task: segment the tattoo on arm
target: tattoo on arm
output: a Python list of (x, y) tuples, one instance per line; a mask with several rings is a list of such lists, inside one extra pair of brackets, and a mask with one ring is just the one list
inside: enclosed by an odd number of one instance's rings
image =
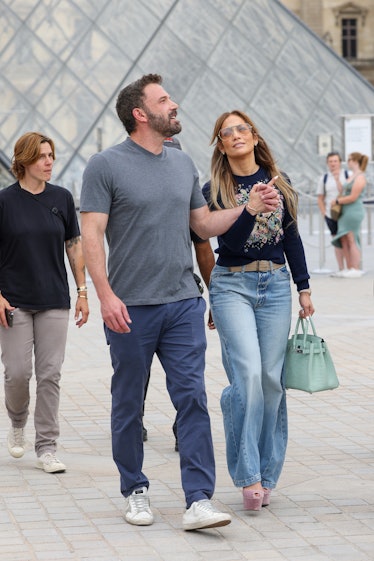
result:
[(66, 241), (67, 248), (70, 248), (77, 244), (80, 240), (80, 236), (78, 236)]

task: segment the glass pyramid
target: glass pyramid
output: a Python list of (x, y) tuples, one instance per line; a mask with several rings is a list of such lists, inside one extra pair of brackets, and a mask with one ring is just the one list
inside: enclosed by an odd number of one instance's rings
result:
[(237, 108), (247, 111), (271, 146), (281, 167), (289, 174), (296, 188), (308, 192), (324, 166), (324, 158), (317, 154), (317, 139), (319, 134), (332, 134), (334, 149), (343, 151), (342, 114), (374, 114), (374, 88), (340, 58), (277, 0), (123, 0), (0, 0), (0, 152), (10, 160), (15, 140), (26, 131), (38, 130), (52, 137), (56, 143), (57, 157), (52, 181), (68, 187), (78, 200), (83, 169), (90, 155), (123, 139), (126, 135), (115, 113), (115, 102), (120, 88), (145, 73), (156, 72), (163, 75), (165, 88), (180, 105), (179, 114), (183, 127), (179, 140), (198, 166), (203, 182), (209, 175), (211, 149), (209, 142), (215, 120), (221, 112)]

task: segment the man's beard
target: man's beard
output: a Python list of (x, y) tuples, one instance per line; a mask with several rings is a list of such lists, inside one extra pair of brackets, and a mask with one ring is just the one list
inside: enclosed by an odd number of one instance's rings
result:
[(154, 114), (145, 108), (144, 110), (149, 120), (149, 123), (153, 130), (159, 133), (166, 138), (174, 135), (179, 133), (183, 129), (179, 121), (170, 122), (170, 114), (168, 119), (160, 115)]

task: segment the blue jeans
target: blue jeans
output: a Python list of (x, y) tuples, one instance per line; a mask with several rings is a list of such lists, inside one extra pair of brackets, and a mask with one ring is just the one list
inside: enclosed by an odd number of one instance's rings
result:
[(187, 508), (195, 501), (212, 497), (215, 484), (215, 466), (210, 421), (208, 413), (204, 377), (206, 341), (204, 318), (206, 306), (204, 298), (194, 298), (172, 303), (148, 306), (129, 306), (128, 310), (132, 321), (130, 334), (118, 334), (105, 327), (114, 371), (111, 387), (112, 397), (112, 439), (113, 457), (120, 473), (122, 494), (126, 497), (141, 486), (149, 487), (148, 479), (142, 470), (144, 457), (142, 433), (142, 418), (144, 391), (154, 354), (156, 353), (165, 371), (167, 388), (173, 404), (177, 411), (177, 426), (182, 485), (185, 493)]
[(274, 488), (280, 475), (284, 461), (288, 436), (286, 398), (282, 376), (284, 360), (291, 319), (291, 301), (290, 276), (286, 266), (269, 272), (230, 272), (228, 268), (215, 265), (212, 273), (210, 287), (210, 302), (214, 321), (220, 337), (223, 363), (230, 385), (223, 390), (221, 401), (226, 440), (226, 449), (228, 469), (235, 486), (244, 487), (260, 481), (265, 488)]

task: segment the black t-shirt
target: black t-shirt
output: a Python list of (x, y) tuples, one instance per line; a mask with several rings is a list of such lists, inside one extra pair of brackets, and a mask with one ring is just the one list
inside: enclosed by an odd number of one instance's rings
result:
[(191, 228), (190, 230), (190, 234), (192, 242), (195, 244), (195, 243), (200, 244), (198, 243), (203, 243), (207, 240), (204, 240), (197, 235)]
[(80, 235), (73, 197), (67, 189), (47, 183), (45, 190), (37, 196), (21, 188), (18, 182), (0, 192), (0, 291), (12, 306), (28, 309), (37, 309), (70, 308), (69, 289), (65, 264), (65, 241)]

